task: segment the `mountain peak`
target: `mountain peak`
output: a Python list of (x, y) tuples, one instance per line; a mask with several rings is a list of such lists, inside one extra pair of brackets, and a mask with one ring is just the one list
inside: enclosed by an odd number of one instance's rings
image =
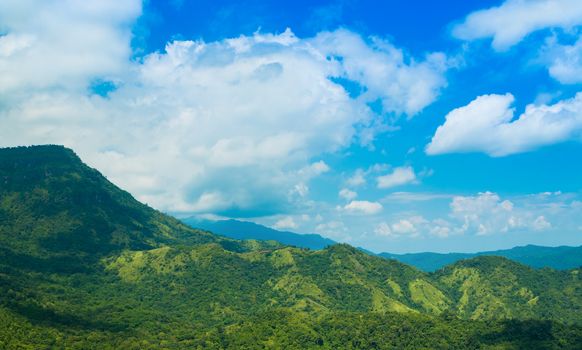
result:
[(89, 167), (70, 149), (55, 145), (20, 147), (0, 149), (0, 195), (3, 199), (0, 206), (0, 238), (2, 246), (20, 254), (37, 256), (71, 255), (88, 257), (120, 249), (147, 249), (179, 240), (214, 241), (213, 235), (188, 228), (175, 219), (168, 217), (137, 201), (128, 193), (115, 186), (96, 170)]

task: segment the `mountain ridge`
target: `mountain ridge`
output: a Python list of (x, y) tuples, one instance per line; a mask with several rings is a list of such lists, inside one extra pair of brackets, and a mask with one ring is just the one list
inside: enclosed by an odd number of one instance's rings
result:
[(428, 272), (433, 272), (447, 265), (463, 259), (468, 259), (480, 256), (498, 256), (507, 258), (535, 268), (541, 268), (548, 267), (561, 270), (565, 270), (575, 268), (582, 266), (582, 246), (563, 246), (549, 247), (529, 244), (522, 246), (517, 246), (509, 249), (505, 249), (472, 253), (438, 253), (428, 252), (399, 254), (385, 253), (380, 253), (377, 255), (387, 258), (395, 259), (414, 266)]
[(182, 219), (182, 221), (194, 228), (204, 229), (230, 238), (239, 239), (275, 240), (283, 244), (312, 249), (316, 250), (325, 248), (330, 245), (337, 244), (337, 242), (317, 234), (305, 234), (273, 229), (263, 225), (248, 221), (243, 221), (232, 219), (211, 221), (213, 220), (203, 220), (193, 217)]
[[(399, 261), (416, 267), (426, 272), (433, 272), (447, 265), (462, 260), (484, 255), (505, 257), (536, 268), (548, 267), (563, 270), (575, 268), (582, 266), (582, 246), (565, 246), (549, 247), (529, 244), (524, 246), (517, 246), (512, 248), (472, 253), (460, 253), (456, 252), (444, 253), (425, 252), (397, 254), (384, 252), (380, 253), (375, 253), (363, 248), (358, 248), (369, 254)], [(191, 227), (203, 229), (234, 239), (255, 239), (263, 241), (273, 240), (283, 244), (312, 249), (322, 249), (337, 242), (316, 234), (305, 234), (273, 229), (253, 222), (230, 219), (213, 221), (189, 217), (181, 220)]]

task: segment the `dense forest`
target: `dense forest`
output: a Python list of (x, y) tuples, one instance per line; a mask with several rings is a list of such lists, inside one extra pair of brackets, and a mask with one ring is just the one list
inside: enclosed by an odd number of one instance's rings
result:
[(563, 270), (535, 269), (501, 257), (478, 257), (457, 262), (431, 274), (399, 262), (369, 255), (348, 245), (338, 244), (317, 251), (283, 245), (273, 241), (237, 240), (194, 229), (141, 203), (109, 182), (97, 171), (87, 166), (70, 150), (57, 145), (0, 149), (0, 348), (137, 349), (223, 348), (246, 349), (278, 348), (369, 349), (582, 349), (582, 282), (579, 269)]

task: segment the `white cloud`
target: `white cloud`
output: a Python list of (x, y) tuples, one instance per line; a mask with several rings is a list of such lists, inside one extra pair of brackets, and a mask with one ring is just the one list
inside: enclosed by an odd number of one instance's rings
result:
[(516, 208), (515, 204), (508, 200), (502, 200), (498, 194), (490, 192), (484, 192), (473, 196), (460, 196), (454, 197), (450, 205), (451, 211), (450, 216), (458, 221), (462, 225), (454, 229), (459, 233), (474, 232), (480, 235), (509, 232), (510, 231), (531, 229), (536, 230), (545, 230), (551, 228), (550, 224), (543, 215), (535, 217), (533, 212), (523, 208)]
[(339, 190), (339, 196), (347, 200), (352, 200), (357, 197), (357, 193), (346, 188)]
[(204, 192), (197, 200), (196, 202), (191, 205), (187, 204), (180, 200), (173, 204), (178, 211), (182, 210), (185, 211), (196, 211), (201, 212), (218, 211), (226, 208), (231, 204), (229, 200), (223, 196), (223, 194), (219, 192)]
[(329, 171), (330, 171), (330, 167), (323, 161), (319, 161), (313, 163), (306, 167), (305, 167), (299, 171), (299, 174), (309, 179), (310, 178), (318, 176)]
[(375, 227), (374, 232), (377, 235), (381, 236), (385, 236), (389, 237), (392, 236), (392, 231), (390, 227), (390, 225), (385, 222), (381, 222)]
[(346, 226), (343, 221), (333, 220), (317, 225), (315, 231), (317, 233), (335, 240), (343, 242), (348, 242), (352, 240), (352, 238)]
[(380, 222), (374, 229), (374, 233), (379, 236), (389, 237), (393, 238), (404, 237), (419, 237), (421, 229), (426, 229), (428, 222), (421, 216), (409, 216), (411, 217), (398, 219), (394, 223), (390, 224), (386, 222)]
[(277, 221), (273, 226), (273, 228), (278, 229), (295, 229), (299, 227), (292, 217), (286, 217)]
[(352, 201), (343, 207), (344, 210), (350, 213), (357, 214), (371, 215), (379, 213), (383, 208), (381, 204), (377, 202), (363, 201)]
[(300, 184), (296, 184), (292, 192), (295, 193), (297, 193), (299, 196), (304, 197), (309, 193), (309, 187), (303, 183), (298, 183)]
[(413, 115), (435, 100), (441, 88), (445, 86), (446, 82), (442, 74), (450, 64), (443, 53), (435, 53), (427, 55), (424, 61), (418, 62), (413, 59), (408, 64), (402, 50), (398, 49), (388, 42), (378, 37), (372, 37), (369, 44), (365, 42), (358, 36), (346, 30), (339, 30), (335, 32), (321, 33), (315, 39), (312, 44), (326, 55), (336, 58), (341, 57), (343, 70), (339, 76), (358, 82), (366, 88), (360, 99), (370, 102), (380, 100), (385, 111)]
[[(484, 192), (469, 196), (455, 196), (451, 199), (447, 216), (427, 219), (422, 215), (411, 212), (394, 213), (392, 220), (380, 222), (374, 226), (374, 232), (376, 236), (393, 238), (404, 237), (425, 237), (432, 236), (444, 239), (455, 236), (464, 235), (484, 235), (507, 234), (513, 232), (525, 232), (546, 231), (555, 229), (548, 218), (561, 218), (562, 224), (566, 217), (570, 217), (575, 213), (568, 208), (576, 204), (574, 200), (566, 205), (561, 204), (556, 207), (564, 198), (562, 194), (550, 194), (530, 195), (523, 197), (512, 197), (512, 200), (501, 198), (497, 193), (489, 192)], [(432, 205), (426, 215), (434, 215), (435, 209)]]
[(347, 183), (349, 186), (356, 187), (366, 183), (365, 174), (364, 170), (362, 169), (357, 169), (353, 176), (348, 179)]
[(545, 56), (544, 60), (547, 61), (549, 74), (555, 79), (564, 84), (574, 84), (582, 82), (582, 37), (579, 36), (576, 42), (570, 45), (563, 45), (558, 42), (556, 37), (553, 37), (546, 41), (546, 44), (543, 50)]
[(453, 196), (449, 194), (439, 193), (433, 193), (411, 192), (394, 192), (383, 198), (383, 201), (413, 202), (420, 202), (451, 198)]
[(377, 184), (378, 188), (384, 189), (403, 185), (416, 182), (416, 176), (412, 167), (408, 166), (404, 166), (402, 167), (397, 167), (389, 174), (377, 177)]
[(29, 0), (27, 1), (1, 1), (0, 6), (0, 26), (6, 35), (0, 37), (0, 93), (5, 94), (22, 90), (54, 87), (86, 89), (86, 80), (102, 75), (106, 76), (124, 73), (129, 66), (131, 29), (129, 25), (141, 14), (141, 0), (116, 1), (106, 0), (96, 2), (78, 1), (59, 1), (55, 0), (39, 1)]
[(578, 0), (508, 0), (499, 6), (470, 13), (463, 22), (453, 28), (453, 36), (465, 40), (471, 40), (487, 38), (493, 38), (492, 45), (495, 50), (505, 50), (524, 39), (530, 33), (547, 28), (569, 28), (582, 24), (582, 3)]
[(441, 219), (437, 219), (433, 221), (429, 231), (430, 235), (432, 235), (441, 238), (446, 238), (450, 236), (450, 235), (454, 233), (451, 223), (450, 224), (447, 220)]
[(552, 105), (528, 105), (524, 113), (514, 119), (514, 110), (511, 106), (514, 100), (513, 94), (499, 95), (484, 95), (478, 97), (466, 106), (455, 109), (447, 114), (445, 123), (438, 128), (426, 150), (427, 154), (431, 155), (456, 152), (483, 152), (493, 156), (502, 156), (531, 150), (542, 146), (579, 138), (582, 130), (582, 93), (578, 93), (575, 97), (560, 101)]
[[(257, 34), (207, 43), (202, 41), (176, 41), (168, 43), (164, 51), (152, 53), (139, 60), (131, 60), (130, 44), (132, 23), (141, 13), (141, 1), (62, 2), (33, 0), (0, 4), (0, 25), (6, 34), (0, 40), (0, 140), (2, 146), (47, 143), (57, 143), (72, 147), (90, 165), (98, 168), (114, 182), (155, 207), (167, 211), (216, 211), (223, 216), (230, 211), (274, 214), (289, 209), (290, 192), (307, 194), (309, 179), (331, 169), (322, 161), (310, 162), (323, 154), (337, 152), (382, 130), (382, 124), (366, 104), (374, 98), (383, 100), (384, 112), (414, 114), (434, 100), (446, 82), (442, 74), (447, 67), (444, 56), (436, 54), (417, 61), (392, 45), (377, 38), (366, 39), (346, 30), (322, 33), (312, 38), (298, 38), (289, 30), (279, 34)], [(369, 94), (353, 99), (332, 77), (351, 79), (366, 87)], [(87, 92), (94, 79), (112, 80), (118, 88), (105, 98)]]
[(402, 219), (392, 225), (392, 230), (397, 234), (402, 235), (406, 234), (408, 235), (416, 233), (416, 229), (414, 225), (411, 221), (403, 219)]
[(551, 228), (551, 223), (546, 220), (546, 218), (542, 215), (540, 215), (534, 220), (533, 225), (534, 230), (540, 231), (545, 230)]

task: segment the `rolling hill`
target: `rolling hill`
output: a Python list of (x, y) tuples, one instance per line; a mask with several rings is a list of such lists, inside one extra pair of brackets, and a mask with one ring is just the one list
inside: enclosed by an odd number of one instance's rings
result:
[(489, 348), (573, 348), (582, 343), (582, 286), (579, 269), (560, 271), (549, 269), (536, 270), (500, 257), (482, 257), (461, 261), (430, 274), (396, 261), (368, 255), (348, 245), (339, 244), (316, 250), (286, 246), (274, 242), (253, 240), (241, 241), (190, 228), (176, 220), (142, 204), (87, 166), (70, 150), (56, 145), (0, 149), (0, 241), (2, 248), (0, 263), (0, 348), (198, 349), (248, 348), (397, 349), (441, 348), (446, 349)]

